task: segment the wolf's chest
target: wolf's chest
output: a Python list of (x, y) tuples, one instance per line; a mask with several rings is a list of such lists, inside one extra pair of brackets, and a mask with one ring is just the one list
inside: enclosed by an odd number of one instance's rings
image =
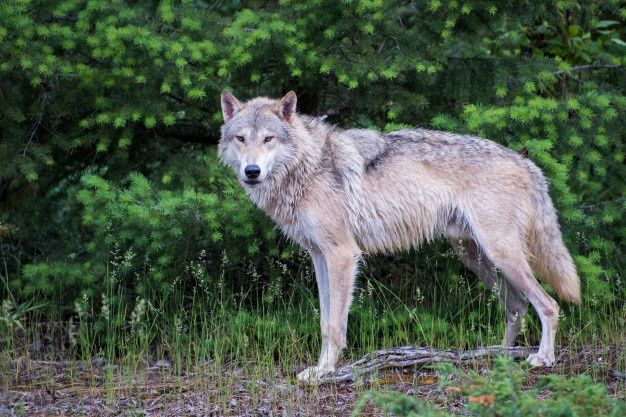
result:
[(315, 228), (305, 219), (297, 218), (295, 222), (287, 224), (279, 224), (279, 226), (285, 236), (299, 244), (305, 250), (309, 251), (320, 248)]

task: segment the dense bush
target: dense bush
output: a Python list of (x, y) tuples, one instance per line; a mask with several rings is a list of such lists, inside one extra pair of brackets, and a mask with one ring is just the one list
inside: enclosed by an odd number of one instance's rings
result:
[[(92, 233), (85, 242), (85, 256), (88, 260), (77, 265), (77, 273), (69, 273), (64, 277), (66, 266), (57, 267), (57, 263), (30, 264), (24, 267), (24, 276), (34, 282), (26, 288), (31, 294), (39, 290), (45, 294), (54, 290), (49, 287), (56, 280), (63, 280), (66, 286), (77, 284), (88, 296), (93, 296), (93, 277), (109, 275), (114, 271), (116, 282), (126, 288), (134, 288), (138, 296), (145, 299), (163, 298), (174, 284), (183, 290), (195, 286), (207, 286), (215, 282), (215, 277), (219, 276), (224, 265), (223, 257), (236, 264), (242, 264), (247, 256), (257, 256), (262, 251), (273, 257), (277, 257), (276, 232), (268, 221), (255, 220), (252, 204), (239, 190), (235, 180), (223, 174), (214, 151), (204, 157), (194, 158), (206, 177), (190, 186), (173, 180), (170, 176), (163, 176), (160, 189), (154, 189), (146, 177), (138, 173), (132, 173), (118, 186), (96, 175), (86, 174), (82, 177), (81, 188), (76, 197), (82, 206), (82, 222)], [(79, 282), (72, 282), (75, 275)]]
[(219, 92), (227, 86), (243, 99), (261, 94), (275, 96), (293, 88), (298, 94), (300, 111), (327, 116), (333, 123), (390, 130), (415, 125), (480, 134), (528, 154), (548, 175), (567, 238), (584, 281), (586, 298), (597, 304), (614, 298), (619, 269), (624, 260), (624, 169), (626, 30), (626, 11), (619, 1), (521, 1), (502, 7), (496, 2), (430, 0), (409, 2), (359, 0), (271, 1), (201, 1), (44, 0), (9, 2), (0, 9), (0, 123), (0, 235), (4, 268), (2, 298), (52, 300), (63, 311), (84, 293), (97, 299), (111, 262), (123, 262), (121, 285), (128, 295), (156, 296), (169, 285), (193, 286), (216, 277), (225, 254), (232, 269), (253, 267), (263, 275), (271, 274), (272, 258), (289, 258), (293, 249), (279, 239), (269, 222), (243, 196), (231, 175), (217, 162), (213, 148), (220, 134)]

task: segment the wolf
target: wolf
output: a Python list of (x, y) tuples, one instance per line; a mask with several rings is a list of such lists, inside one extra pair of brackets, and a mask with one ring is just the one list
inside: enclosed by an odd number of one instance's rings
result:
[(534, 273), (552, 286), (561, 299), (578, 304), (581, 300), (579, 280), (575, 266), (563, 240), (545, 177), (535, 164), (520, 154), (486, 139), (423, 129), (411, 129), (385, 133), (362, 129), (343, 129), (326, 123), (323, 119), (300, 114), (296, 111), (297, 97), (292, 90), (280, 99), (258, 97), (243, 103), (225, 89), (221, 95), (223, 120), (218, 150), (221, 161), (233, 169), (249, 198), (278, 224), (283, 233), (309, 252), (314, 267), (319, 295), (322, 345), (318, 363), (297, 374), (300, 381), (317, 381), (334, 370), (341, 350), (345, 348), (348, 316), (358, 266), (362, 255), (405, 250), (441, 236), (447, 237), (463, 264), (497, 292), (506, 312), (503, 346), (513, 346), (530, 302), (541, 320), (540, 348), (526, 359), (532, 366), (552, 366), (555, 360), (554, 345), (560, 307), (536, 279)]

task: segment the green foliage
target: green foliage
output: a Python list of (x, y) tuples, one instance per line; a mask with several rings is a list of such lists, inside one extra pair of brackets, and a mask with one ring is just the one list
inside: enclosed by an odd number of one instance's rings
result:
[[(442, 364), (439, 369), (441, 383), (439, 387), (447, 393), (460, 396), (465, 402), (465, 406), (472, 415), (488, 417), (495, 416), (507, 417), (524, 416), (550, 417), (615, 416), (622, 415), (626, 410), (626, 402), (609, 397), (604, 385), (594, 383), (588, 375), (568, 377), (557, 374), (541, 376), (537, 382), (528, 388), (528, 375), (523, 367), (509, 359), (500, 357), (495, 360), (493, 370), (483, 373), (472, 371), (465, 372), (449, 364)], [(361, 396), (353, 415), (358, 415), (370, 400), (383, 411), (399, 416), (451, 416), (451, 414), (424, 403), (420, 399), (392, 392), (388, 393), (371, 392)]]
[[(125, 262), (118, 284), (127, 290), (127, 295), (158, 296), (170, 285), (192, 290), (204, 280), (214, 282), (225, 254), (231, 261), (229, 270), (238, 270), (227, 280), (233, 288), (246, 267), (268, 276), (278, 259), (289, 259), (295, 249), (283, 246), (267, 220), (253, 208), (214, 155), (221, 119), (218, 94), (226, 86), (243, 98), (297, 91), (299, 110), (312, 114), (327, 114), (333, 123), (388, 131), (418, 125), (485, 136), (526, 154), (539, 164), (549, 178), (567, 240), (584, 282), (584, 299), (596, 305), (625, 298), (619, 279), (626, 247), (624, 167), (626, 31), (626, 11), (620, 1), (518, 1), (503, 7), (496, 2), (426, 0), (414, 2), (354, 0), (250, 2), (82, 0), (9, 1), (0, 11), (0, 123), (0, 245), (5, 266), (3, 291), (24, 299), (55, 300), (61, 311), (68, 311), (83, 294), (97, 299), (111, 261)], [(413, 266), (414, 255), (401, 257), (402, 266)]]
[(409, 396), (401, 395), (395, 392), (381, 392), (371, 391), (362, 395), (355, 407), (352, 416), (358, 416), (370, 400), (382, 411), (386, 413), (391, 413), (391, 415), (405, 417), (448, 417), (452, 415), (431, 405), (427, 404), (421, 400)]
[[(161, 299), (172, 292), (174, 285), (177, 289), (214, 288), (219, 275), (223, 273), (223, 257), (236, 264), (244, 264), (247, 258), (258, 256), (261, 251), (271, 257), (279, 257), (275, 228), (252, 205), (249, 199), (238, 190), (235, 178), (220, 167), (214, 149), (204, 155), (196, 155), (195, 162), (206, 177), (194, 181), (192, 187), (174, 173), (163, 175), (161, 188), (156, 189), (145, 176), (137, 172), (131, 173), (117, 185), (95, 174), (86, 174), (81, 179), (81, 189), (75, 196), (82, 206), (82, 222), (91, 232), (85, 243), (86, 261), (69, 263), (51, 262), (25, 266), (23, 276), (27, 283), (23, 289), (26, 294), (38, 293), (39, 297), (59, 296), (61, 290), (74, 297), (94, 297), (104, 290), (103, 284), (110, 278), (127, 293), (149, 300)], [(62, 283), (62, 288), (53, 287)]]

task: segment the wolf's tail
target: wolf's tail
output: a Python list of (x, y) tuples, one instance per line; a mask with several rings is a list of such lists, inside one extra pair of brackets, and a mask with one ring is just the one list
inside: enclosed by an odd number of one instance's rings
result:
[(528, 240), (531, 253), (531, 264), (540, 277), (553, 287), (561, 299), (577, 304), (581, 303), (580, 282), (572, 257), (564, 244), (553, 204), (548, 194), (547, 185), (541, 173), (541, 183), (535, 193), (536, 211)]

